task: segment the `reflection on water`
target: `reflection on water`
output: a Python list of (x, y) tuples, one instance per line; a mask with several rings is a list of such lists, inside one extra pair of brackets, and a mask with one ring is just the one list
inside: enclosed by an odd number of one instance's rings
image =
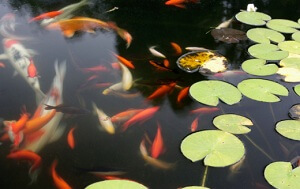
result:
[[(216, 41), (207, 32), (220, 23), (231, 18), (241, 9), (246, 9), (247, 2), (239, 1), (202, 1), (197, 4), (187, 4), (185, 9), (166, 5), (161, 1), (105, 1), (95, 0), (79, 9), (74, 15), (100, 19), (105, 22), (114, 23), (131, 34), (133, 38), (131, 45), (127, 49), (125, 40), (117, 29), (97, 29), (93, 32), (87, 28), (85, 32), (76, 32), (72, 38), (64, 37), (60, 30), (46, 30), (37, 22), (28, 23), (29, 19), (42, 13), (60, 9), (78, 1), (20, 1), (1, 1), (0, 6), (0, 18), (10, 12), (15, 15), (15, 30), (9, 30), (13, 35), (28, 38), (20, 41), (25, 48), (34, 50), (38, 53), (31, 55), (39, 75), (40, 88), (45, 94), (57, 99), (55, 90), (50, 90), (56, 73), (54, 66), (56, 61), (61, 62), (66, 61), (66, 73), (63, 83), (62, 100), (65, 105), (84, 108), (93, 111), (93, 103), (107, 115), (92, 113), (81, 115), (64, 114), (57, 127), (62, 129), (61, 133), (55, 132), (58, 140), (47, 139), (47, 144), (37, 152), (43, 160), (36, 181), (29, 185), (31, 179), (28, 174), (30, 164), (25, 161), (11, 160), (6, 157), (12, 148), (11, 142), (6, 141), (0, 146), (1, 186), (5, 188), (53, 188), (54, 184), (50, 172), (50, 167), (54, 160), (58, 161), (56, 171), (72, 188), (83, 188), (92, 183), (106, 178), (95, 176), (94, 172), (106, 172), (123, 173), (115, 176), (139, 182), (150, 188), (176, 188), (201, 184), (204, 169), (203, 160), (193, 164), (181, 154), (179, 147), (182, 139), (190, 133), (191, 124), (198, 115), (199, 121), (198, 130), (215, 129), (211, 121), (217, 114), (234, 113), (250, 118), (254, 124), (252, 130), (247, 136), (262, 148), (276, 161), (289, 161), (299, 153), (299, 146), (277, 134), (274, 130), (275, 123), (288, 118), (288, 109), (297, 102), (299, 97), (292, 93), (287, 97), (283, 97), (281, 102), (269, 104), (257, 102), (244, 97), (241, 102), (233, 106), (222, 103), (218, 105), (219, 111), (194, 115), (189, 111), (205, 106), (187, 97), (177, 104), (177, 95), (182, 88), (187, 87), (199, 80), (210, 79), (224, 80), (236, 86), (241, 81), (252, 76), (237, 71), (227, 75), (211, 75), (203, 76), (198, 73), (189, 74), (177, 68), (176, 61), (178, 57), (170, 43), (175, 42), (182, 47), (195, 46), (215, 49), (229, 60), (229, 70), (239, 70), (242, 62), (249, 57), (246, 50), (252, 43), (246, 40), (236, 44), (228, 44)], [(233, 172), (228, 168), (208, 168), (206, 187), (214, 188), (270, 188), (263, 176), (263, 171), (266, 165), (273, 162), (263, 154), (244, 136), (238, 136), (243, 142), (246, 148), (246, 156), (241, 167)], [(0, 60), (5, 64), (5, 68), (0, 68), (0, 116), (5, 120), (19, 120), (22, 106), (33, 116), (37, 106), (35, 93), (21, 76), (14, 76), (14, 69), (9, 60)], [(266, 13), (275, 18), (298, 19), (299, 11), (299, 1), (268, 1), (254, 2), (259, 11)], [(140, 151), (140, 142), (145, 139), (146, 151), (156, 136), (158, 125), (161, 125), (161, 133), (164, 143), (164, 148), (158, 160), (176, 165), (167, 170), (145, 161)], [(100, 126), (101, 121), (107, 122), (115, 114), (132, 109), (141, 111), (156, 106), (160, 108), (156, 111), (147, 111), (145, 120), (137, 120), (124, 131), (123, 122), (114, 122), (115, 134), (108, 133), (105, 127)], [(124, 80), (125, 71), (117, 63), (115, 53), (132, 62), (134, 69), (129, 69), (134, 83), (130, 90), (119, 92), (114, 91), (104, 96), (103, 91), (110, 86)], [(153, 56), (148, 49), (152, 46), (166, 56), (173, 71), (162, 71), (150, 64), (149, 60), (163, 62), (160, 58)], [(158, 94), (155, 99), (146, 99), (163, 84), (166, 95)], [(73, 151), (68, 144), (68, 133), (72, 128), (75, 145)], [(233, 21), (232, 27), (246, 31), (249, 27)], [(282, 82), (275, 76), (269, 76), (268, 79)], [(284, 84), (292, 92), (293, 84)], [(175, 81), (178, 87), (167, 88)], [(5, 52), (5, 47), (0, 46), (0, 53)], [(58, 105), (54, 99), (51, 105)], [(279, 12), (275, 7), (282, 7)], [(119, 7), (112, 11), (113, 7)], [(183, 49), (183, 53), (189, 52)]]

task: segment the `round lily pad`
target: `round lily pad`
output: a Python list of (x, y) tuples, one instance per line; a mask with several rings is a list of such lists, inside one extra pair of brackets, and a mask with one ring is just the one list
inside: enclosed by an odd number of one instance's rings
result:
[(280, 51), (278, 47), (276, 45), (272, 44), (258, 44), (251, 46), (248, 50), (248, 52), (254, 57), (259, 59), (270, 60), (280, 60), (287, 57), (289, 53), (286, 51)]
[(284, 33), (293, 33), (299, 31), (295, 28), (300, 28), (300, 24), (299, 24), (296, 22), (290, 20), (282, 19), (273, 19), (269, 21), (268, 22), (266, 25), (268, 28)]
[(292, 34), (292, 39), (293, 39), (298, 42), (300, 42), (300, 31), (296, 32)]
[(261, 79), (246, 79), (248, 80), (244, 80), (238, 84), (238, 88), (242, 93), (244, 95), (254, 100), (265, 102), (276, 102), (280, 101), (280, 98), (275, 95), (288, 96), (288, 90), (283, 86), (275, 82), (267, 80)]
[(290, 162), (273, 162), (266, 167), (264, 171), (264, 176), (268, 183), (274, 187), (280, 189), (293, 189), (300, 188), (300, 181), (299, 183), (300, 175), (300, 167), (298, 167), (292, 170), (292, 166)]
[(258, 59), (249, 59), (242, 63), (242, 69), (246, 72), (253, 75), (262, 76), (266, 76), (274, 74), (278, 71), (278, 66), (275, 64), (266, 64), (266, 60)]
[(284, 35), (276, 31), (270, 29), (262, 28), (255, 28), (247, 31), (247, 37), (253, 41), (259, 43), (270, 44), (272, 40), (272, 42), (274, 42), (278, 43), (284, 41), (285, 39)]
[(283, 120), (285, 121), (281, 121), (276, 124), (276, 131), (285, 137), (293, 140), (297, 140), (300, 141), (300, 121), (296, 120)]
[(251, 130), (247, 127), (245, 126), (252, 126), (253, 124), (251, 120), (245, 117), (239, 115), (233, 114), (224, 114), (226, 115), (221, 115), (214, 118), (213, 123), (215, 126), (221, 130), (234, 134), (244, 134), (250, 132)]
[(296, 104), (292, 106), (289, 111), (289, 115), (292, 119), (299, 120), (300, 120), (300, 104)]
[(299, 84), (295, 86), (294, 89), (295, 93), (299, 96), (300, 96), (300, 84)]
[(218, 102), (219, 104), (219, 99), (223, 101), (225, 103), (231, 105), (239, 102), (240, 101), (242, 96), (239, 90), (234, 86), (225, 82), (216, 80), (211, 80), (207, 81), (200, 81), (192, 85), (189, 90), (190, 96), (199, 102), (208, 105), (213, 106), (217, 106)]
[(180, 189), (208, 189), (210, 188), (198, 186), (188, 186)]
[(139, 183), (133, 181), (125, 180), (104, 180), (106, 181), (102, 181), (94, 183), (86, 187), (85, 189), (110, 189), (114, 188), (123, 189), (146, 189), (148, 188)]
[(219, 167), (224, 167), (235, 163), (239, 161), (243, 157), (245, 153), (245, 149), (243, 144), (237, 137), (232, 134), (223, 131), (217, 130), (205, 130), (207, 131), (202, 131), (191, 134), (185, 138), (182, 142), (180, 147), (182, 152), (184, 156), (194, 162), (204, 159), (204, 164), (208, 166)]
[(288, 52), (296, 54), (300, 54), (300, 42), (294, 41), (283, 41), (285, 42), (280, 42), (278, 45), (279, 48), (284, 51), (288, 51)]
[(282, 59), (279, 63), (280, 66), (290, 68), (300, 69), (300, 58), (284, 58), (286, 59)]
[(255, 12), (243, 11), (241, 12), (240, 12), (235, 16), (237, 20), (241, 22), (249, 25), (260, 26), (261, 26), (266, 24), (266, 21), (271, 20), (271, 17), (269, 15), (259, 12)]

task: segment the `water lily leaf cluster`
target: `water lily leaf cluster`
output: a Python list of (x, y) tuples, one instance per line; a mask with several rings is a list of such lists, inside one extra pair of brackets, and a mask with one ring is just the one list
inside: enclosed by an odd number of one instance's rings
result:
[(104, 180), (106, 181), (102, 181), (94, 183), (86, 187), (85, 189), (100, 189), (98, 188), (105, 189), (110, 189), (114, 188), (123, 189), (129, 189), (127, 188), (134, 189), (146, 189), (148, 188), (139, 183), (133, 181), (127, 180)]
[(204, 164), (207, 166), (220, 167), (224, 167), (235, 163), (239, 161), (243, 157), (245, 153), (245, 149), (243, 144), (237, 137), (230, 133), (218, 130), (206, 130), (204, 131), (196, 132), (189, 135), (183, 140), (180, 147), (181, 151), (185, 157), (194, 162), (204, 159)]
[(300, 167), (293, 169), (291, 163), (289, 162), (273, 162), (266, 167), (264, 171), (264, 177), (265, 177), (269, 184), (276, 188), (285, 189), (293, 189), (300, 188), (300, 181), (299, 183), (300, 175)]
[(250, 59), (245, 61), (244, 61), (241, 66), (244, 71), (250, 74), (260, 76), (266, 76), (275, 74), (278, 70), (278, 66), (275, 64), (266, 64), (267, 62), (266, 60), (260, 59)]
[(251, 120), (243, 116), (238, 115), (234, 114), (224, 114), (226, 115), (221, 115), (214, 118), (213, 123), (218, 129), (234, 134), (245, 134), (250, 132), (251, 130), (246, 126), (252, 126), (253, 124)]

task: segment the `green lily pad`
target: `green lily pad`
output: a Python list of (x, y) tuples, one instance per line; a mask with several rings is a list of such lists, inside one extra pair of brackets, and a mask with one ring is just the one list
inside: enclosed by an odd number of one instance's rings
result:
[(208, 81), (202, 81), (195, 83), (190, 87), (189, 92), (192, 98), (193, 98), (199, 102), (208, 105), (213, 106), (217, 106), (218, 102), (219, 104), (219, 99), (223, 101), (225, 103), (231, 105), (239, 102), (240, 101), (242, 96), (239, 90), (234, 86), (225, 82), (221, 81), (214, 80), (210, 80)]
[(288, 51), (288, 52), (296, 54), (300, 54), (300, 42), (294, 41), (283, 41), (285, 42), (280, 42), (278, 45), (279, 48), (284, 51)]
[(258, 59), (249, 59), (251, 60), (246, 60), (246, 61), (242, 63), (242, 69), (246, 72), (253, 75), (262, 76), (266, 76), (274, 74), (278, 71), (278, 66), (275, 64), (266, 64), (266, 60)]
[(254, 57), (259, 59), (270, 60), (280, 60), (285, 58), (289, 56), (287, 55), (290, 54), (286, 51), (280, 51), (278, 47), (276, 45), (272, 44), (258, 44), (251, 46), (248, 50), (248, 52)]
[(250, 132), (251, 130), (247, 127), (245, 126), (252, 126), (253, 124), (251, 120), (245, 117), (239, 115), (231, 114), (224, 114), (226, 115), (221, 115), (214, 118), (213, 123), (215, 126), (221, 130), (234, 134), (244, 134)]
[(296, 32), (292, 34), (292, 39), (293, 39), (298, 42), (300, 42), (300, 31)]
[(210, 188), (198, 186), (188, 186), (180, 189), (208, 189)]
[(246, 34), (248, 38), (255, 42), (260, 43), (269, 44), (272, 42), (270, 41), (278, 43), (284, 41), (285, 39), (284, 35), (276, 31), (270, 29), (262, 28), (256, 28), (248, 30)]
[(299, 24), (296, 22), (290, 20), (282, 19), (273, 19), (269, 21), (268, 22), (266, 25), (268, 28), (284, 33), (293, 33), (299, 31), (295, 28), (300, 28), (300, 24)]
[(282, 59), (279, 63), (280, 66), (290, 68), (300, 69), (300, 58), (284, 58), (286, 59)]
[(299, 96), (300, 96), (300, 84), (299, 84), (295, 86), (294, 89), (295, 93)]
[(259, 12), (253, 12), (243, 11), (241, 12), (240, 12), (235, 16), (237, 20), (241, 22), (249, 25), (260, 26), (265, 25), (266, 23), (266, 21), (271, 20), (271, 17), (269, 15)]
[(104, 180), (106, 181), (102, 181), (94, 183), (86, 187), (85, 189), (110, 189), (114, 188), (123, 189), (129, 189), (127, 188), (134, 189), (146, 189), (148, 188), (139, 183), (133, 181), (125, 180)]
[(185, 138), (182, 142), (180, 147), (182, 152), (184, 156), (194, 162), (204, 159), (204, 164), (208, 166), (218, 167), (222, 167), (230, 165), (235, 163), (239, 161), (243, 157), (245, 153), (245, 149), (243, 144), (237, 137), (230, 133), (218, 130), (205, 130), (207, 131), (202, 131), (191, 134)]
[(292, 170), (292, 166), (290, 162), (273, 162), (266, 167), (264, 171), (264, 176), (268, 183), (274, 187), (280, 189), (293, 189), (300, 188), (300, 181), (299, 183), (300, 175), (300, 167), (298, 167)]
[(296, 140), (300, 141), (300, 121), (296, 120), (283, 120), (285, 121), (281, 121), (276, 124), (276, 131), (287, 138), (294, 140)]
[(248, 80), (244, 80), (238, 84), (238, 88), (242, 93), (244, 95), (254, 100), (265, 102), (276, 102), (280, 101), (280, 98), (275, 95), (288, 96), (288, 90), (283, 86), (275, 82), (267, 80), (261, 79), (246, 79)]

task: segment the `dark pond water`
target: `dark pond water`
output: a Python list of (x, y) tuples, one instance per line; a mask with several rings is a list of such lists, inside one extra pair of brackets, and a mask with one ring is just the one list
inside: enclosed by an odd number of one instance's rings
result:
[[(187, 186), (200, 186), (205, 168), (202, 161), (193, 163), (184, 157), (180, 151), (180, 143), (190, 132), (190, 125), (197, 115), (189, 114), (191, 110), (205, 106), (187, 97), (181, 104), (176, 103), (178, 89), (163, 97), (149, 101), (145, 100), (158, 86), (159, 81), (176, 81), (179, 86), (186, 87), (200, 80), (215, 79), (226, 81), (236, 86), (241, 81), (247, 78), (260, 78), (248, 74), (219, 77), (203, 76), (198, 73), (188, 74), (176, 68), (176, 61), (179, 56), (175, 55), (169, 42), (177, 42), (181, 47), (194, 46), (216, 49), (229, 60), (229, 69), (235, 70), (240, 68), (241, 63), (248, 58), (247, 49), (252, 43), (248, 40), (233, 45), (215, 41), (208, 31), (223, 21), (231, 18), (241, 9), (246, 9), (248, 1), (236, 1), (202, 0), (198, 4), (188, 3), (186, 9), (164, 5), (164, 1), (153, 0), (149, 1), (132, 0), (122, 1), (91, 0), (91, 4), (78, 10), (75, 15), (115, 22), (118, 26), (127, 30), (134, 37), (131, 46), (126, 49), (126, 42), (113, 31), (98, 30), (93, 34), (81, 32), (70, 38), (63, 37), (60, 31), (47, 30), (40, 26), (38, 22), (27, 24), (29, 19), (42, 13), (60, 9), (78, 1), (68, 0), (64, 1), (54, 0), (0, 0), (0, 17), (12, 12), (16, 17), (15, 36), (25, 36), (31, 39), (20, 41), (26, 48), (35, 50), (38, 54), (33, 57), (39, 76), (40, 87), (44, 94), (48, 92), (55, 75), (54, 64), (56, 60), (60, 63), (66, 61), (66, 75), (63, 84), (63, 103), (69, 105), (93, 110), (92, 102), (96, 103), (109, 117), (130, 108), (146, 108), (159, 105), (159, 111), (150, 119), (140, 124), (135, 124), (123, 133), (120, 128), (122, 124), (115, 124), (116, 132), (113, 136), (100, 129), (98, 118), (95, 114), (76, 116), (63, 115), (58, 127), (65, 127), (63, 134), (58, 140), (45, 145), (37, 152), (42, 158), (39, 174), (35, 182), (30, 184), (31, 180), (28, 174), (30, 166), (26, 161), (6, 159), (11, 147), (11, 142), (5, 141), (0, 147), (0, 188), (55, 188), (50, 172), (50, 167), (55, 158), (58, 162), (57, 172), (73, 188), (83, 188), (92, 183), (103, 180), (89, 173), (89, 171), (101, 171), (114, 170), (126, 172), (119, 177), (136, 181), (154, 189), (172, 189)], [(247, 136), (269, 155), (274, 160), (270, 159), (260, 151), (243, 135), (238, 136), (244, 143), (246, 150), (245, 160), (239, 171), (232, 173), (228, 167), (216, 168), (209, 167), (205, 186), (213, 189), (242, 188), (272, 188), (263, 177), (263, 169), (272, 161), (289, 161), (300, 153), (299, 143), (287, 139), (279, 135), (274, 129), (277, 121), (288, 119), (288, 110), (294, 104), (299, 103), (300, 97), (292, 92), (293, 83), (285, 83), (276, 75), (267, 77), (287, 87), (290, 92), (288, 97), (282, 97), (280, 102), (271, 104), (259, 102), (243, 97), (240, 103), (231, 106), (221, 103), (217, 106), (221, 111), (199, 115), (199, 123), (198, 130), (207, 130), (216, 129), (212, 123), (214, 117), (221, 114), (234, 113), (250, 118), (254, 124), (251, 131)], [(25, 105), (29, 113), (33, 114), (37, 107), (35, 93), (22, 77), (13, 75), (14, 69), (8, 60), (0, 60), (7, 66), (0, 69), (0, 116), (5, 120), (19, 120), (22, 107)], [(103, 95), (102, 91), (108, 87), (86, 89), (82, 91), (82, 86), (91, 75), (81, 71), (78, 67), (84, 68), (102, 65), (109, 68), (108, 72), (97, 73), (99, 83), (118, 83), (122, 78), (121, 71), (112, 68), (110, 64), (117, 61), (112, 52), (122, 56), (133, 62), (135, 69), (130, 70), (136, 83), (129, 92), (137, 95), (133, 98), (128, 98), (117, 95)], [(153, 166), (144, 161), (138, 148), (146, 133), (152, 141), (157, 131), (157, 121), (161, 125), (165, 148), (159, 159), (176, 165), (171, 169), (165, 170)], [(296, 0), (265, 0), (261, 1), (252, 1), (259, 10), (275, 18), (298, 20), (300, 13), (300, 2)], [(149, 60), (161, 60), (151, 55), (148, 48), (154, 45), (167, 56), (172, 68), (179, 70), (175, 73), (159, 71), (149, 64)], [(75, 149), (70, 149), (67, 143), (67, 132), (74, 127)], [(250, 28), (234, 21), (231, 27), (245, 31)], [(104, 12), (118, 6), (119, 9), (111, 12)], [(4, 52), (4, 48), (0, 46), (0, 53)]]

